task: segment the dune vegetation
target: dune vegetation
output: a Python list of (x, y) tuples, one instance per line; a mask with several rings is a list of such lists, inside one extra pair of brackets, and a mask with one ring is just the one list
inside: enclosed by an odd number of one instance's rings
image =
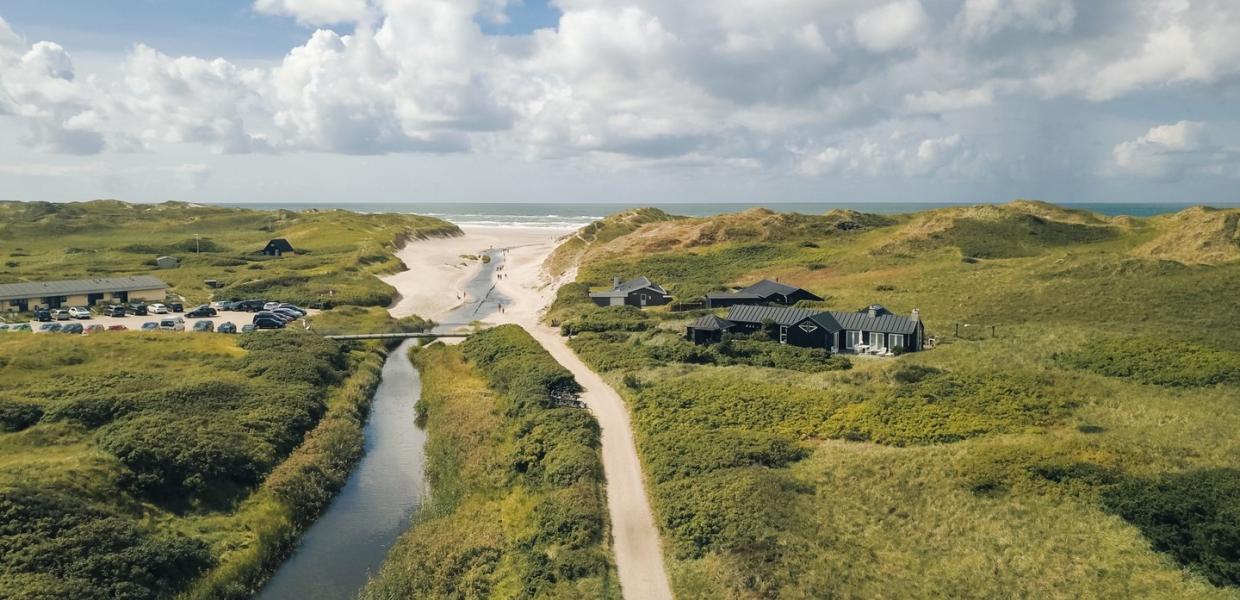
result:
[[(296, 303), (330, 302), (339, 305), (388, 306), (395, 297), (395, 290), (374, 276), (401, 270), (402, 266), (393, 251), (407, 240), (426, 237), (460, 235), (458, 227), (439, 219), (405, 214), (362, 214), (341, 210), (271, 211), (196, 205), (177, 202), (147, 205), (102, 200), (82, 203), (0, 202), (0, 283), (152, 274), (162, 279), (192, 303), (224, 298), (275, 298)], [(298, 253), (277, 258), (259, 255), (270, 239), (286, 238)], [(155, 259), (165, 255), (180, 259), (179, 268), (157, 269)], [(216, 281), (217, 289), (206, 285), (207, 280)]]
[(364, 599), (434, 598), (620, 598), (611, 554), (597, 424), (585, 410), (571, 406), (580, 386), (527, 332), (510, 324), (480, 333), (459, 346), (435, 344), (410, 353), (421, 372), (423, 391), (417, 408), (428, 429), (426, 473), (434, 492), (361, 595)]
[[(659, 220), (581, 250), (577, 282), (564, 287), (546, 319), (571, 335), (573, 349), (609, 379), (629, 403), (675, 590), (679, 598), (1126, 597), (1240, 598), (1235, 566), (1240, 563), (1240, 438), (1234, 433), (1240, 425), (1240, 261), (1230, 225), (1240, 212), (1192, 209), (1181, 215), (1149, 219), (1111, 218), (1037, 202), (940, 209), (912, 215), (783, 215), (761, 210), (709, 218)], [(937, 348), (890, 359), (853, 357), (815, 369), (802, 350), (758, 349), (763, 340), (743, 339), (699, 349), (682, 340), (686, 323), (703, 312), (598, 308), (586, 299), (587, 290), (639, 274), (648, 276), (687, 303), (707, 292), (770, 277), (805, 287), (826, 299), (822, 306), (849, 311), (877, 302), (902, 315), (918, 307)], [(1197, 260), (1176, 241), (1209, 235), (1210, 253)]]

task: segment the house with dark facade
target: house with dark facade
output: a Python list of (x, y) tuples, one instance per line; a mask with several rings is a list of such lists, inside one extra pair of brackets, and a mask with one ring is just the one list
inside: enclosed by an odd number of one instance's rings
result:
[(802, 300), (817, 301), (822, 301), (822, 298), (804, 289), (769, 280), (764, 280), (745, 288), (731, 292), (711, 292), (706, 295), (708, 308), (720, 308), (738, 305), (773, 304), (791, 306)]
[(725, 319), (710, 315), (698, 319), (687, 327), (686, 338), (698, 344), (719, 341), (724, 333), (750, 334), (765, 330), (774, 341), (799, 347), (825, 349), (835, 353), (858, 353), (881, 354), (921, 351), (924, 347), (924, 327), (917, 309), (907, 317), (893, 314), (879, 304), (854, 312), (829, 311), (779, 306), (736, 305), (730, 308)]
[(611, 306), (631, 306), (640, 307), (665, 305), (671, 302), (672, 296), (662, 287), (643, 276), (623, 282), (617, 278), (613, 279), (613, 288), (606, 291), (590, 293), (590, 297), (595, 304), (602, 307)]
[(295, 250), (287, 240), (282, 238), (270, 240), (266, 247), (260, 252), (264, 255), (278, 257), (288, 254), (296, 254)]

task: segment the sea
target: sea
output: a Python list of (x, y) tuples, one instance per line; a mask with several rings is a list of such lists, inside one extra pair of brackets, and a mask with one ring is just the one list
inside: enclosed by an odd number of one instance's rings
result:
[[(485, 227), (524, 227), (558, 229), (581, 227), (609, 215), (633, 208), (651, 206), (671, 214), (694, 217), (710, 216), (758, 207), (786, 213), (821, 214), (834, 209), (853, 209), (864, 212), (883, 214), (908, 213), (953, 206), (966, 206), (970, 204), (898, 202), (832, 203), (668, 203), (634, 204), (602, 203), (455, 203), (409, 202), (389, 203), (342, 202), (338, 203), (231, 203), (218, 205), (263, 209), (281, 209), (296, 210), (337, 208), (366, 213), (411, 213), (437, 217), (462, 226)], [(1063, 203), (1063, 207), (1087, 210), (1109, 216), (1147, 217), (1177, 212), (1191, 206), (1187, 204), (1157, 203)]]

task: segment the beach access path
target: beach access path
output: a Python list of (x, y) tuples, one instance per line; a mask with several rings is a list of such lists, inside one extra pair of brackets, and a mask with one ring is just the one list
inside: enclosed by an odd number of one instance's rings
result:
[[(544, 274), (543, 263), (564, 236), (573, 235), (573, 231), (542, 228), (478, 227), (463, 229), (465, 236), (411, 242), (397, 253), (409, 270), (384, 279), (401, 293), (401, 299), (390, 310), (395, 317), (415, 314), (433, 320), (462, 304), (481, 300), (459, 297), (464, 285), (480, 266), (476, 263), (461, 259), (461, 255), (475, 255), (490, 249), (504, 248), (502, 275), (494, 288), (506, 301), (503, 312), (487, 318), (489, 322), (521, 324), (552, 356), (573, 374), (584, 390), (581, 398), (600, 424), (606, 490), (618, 573), (624, 598), (632, 600), (669, 600), (673, 598), (663, 562), (660, 538), (647, 495), (628, 410), (622, 397), (572, 351), (557, 331), (540, 323), (541, 316), (552, 300), (561, 281), (550, 281)], [(570, 272), (562, 281), (571, 281), (575, 274)]]

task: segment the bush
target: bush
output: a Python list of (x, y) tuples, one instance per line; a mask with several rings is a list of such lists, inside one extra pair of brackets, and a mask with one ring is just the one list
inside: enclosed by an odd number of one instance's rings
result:
[(733, 552), (759, 560), (773, 552), (780, 534), (793, 528), (793, 508), (799, 488), (787, 474), (754, 467), (715, 471), (695, 478), (680, 479), (656, 485), (660, 518), (664, 530), (669, 532), (675, 555), (680, 558), (699, 558), (708, 552)]
[(1135, 479), (1113, 487), (1103, 494), (1103, 503), (1106, 508), (1141, 529), (1156, 550), (1169, 554), (1182, 564), (1200, 573), (1215, 585), (1240, 586), (1240, 469), (1213, 469), (1168, 475), (1152, 479)]
[(168, 597), (212, 564), (211, 555), (203, 542), (177, 534), (154, 535), (138, 528), (133, 521), (89, 506), (83, 501), (56, 490), (20, 488), (0, 491), (0, 555), (0, 571), (11, 577), (19, 574), (27, 576), (30, 584), (14, 590), (0, 577), (0, 597), (58, 597), (90, 600), (120, 598), (139, 600)]
[(1058, 356), (1059, 361), (1067, 366), (1108, 376), (1129, 379), (1142, 383), (1179, 387), (1194, 387), (1221, 384), (1240, 384), (1240, 352), (1218, 350), (1187, 342), (1173, 342), (1151, 338), (1126, 338), (1093, 342), (1076, 351)]
[(504, 393), (510, 403), (508, 415), (519, 415), (534, 407), (547, 408), (574, 401), (581, 388), (570, 373), (560, 365), (524, 330), (514, 325), (505, 325), (476, 334), (460, 345), (465, 356), (483, 372), (494, 388)]
[(43, 417), (43, 410), (39, 405), (0, 399), (0, 432), (15, 432), (23, 430), (37, 423)]
[(642, 443), (649, 477), (657, 483), (683, 478), (688, 478), (723, 469), (752, 466), (780, 468), (805, 458), (808, 451), (789, 436), (756, 431), (732, 430), (706, 430), (690, 432), (682, 430), (669, 430), (650, 434)]

